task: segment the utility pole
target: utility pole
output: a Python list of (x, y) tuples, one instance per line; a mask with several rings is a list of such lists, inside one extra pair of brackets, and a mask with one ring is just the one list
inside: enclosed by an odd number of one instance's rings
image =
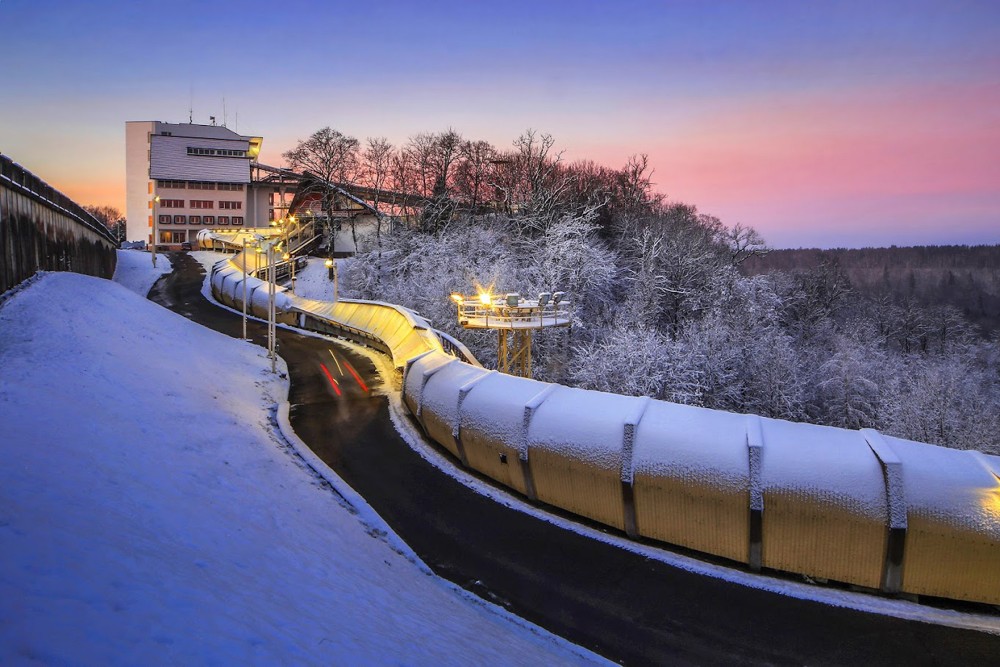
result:
[(247, 278), (248, 280), (246, 261), (248, 249), (248, 242), (245, 237), (243, 240), (243, 251), (242, 256), (243, 272), (244, 276), (243, 281), (243, 298), (242, 302), (243, 306), (243, 340), (247, 340)]

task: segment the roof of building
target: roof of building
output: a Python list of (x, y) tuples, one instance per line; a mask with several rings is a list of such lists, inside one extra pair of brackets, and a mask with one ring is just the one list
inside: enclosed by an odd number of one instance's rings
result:
[(155, 134), (162, 134), (169, 133), (174, 136), (223, 140), (249, 141), (251, 137), (241, 135), (224, 126), (183, 123), (169, 123), (156, 121), (155, 126)]

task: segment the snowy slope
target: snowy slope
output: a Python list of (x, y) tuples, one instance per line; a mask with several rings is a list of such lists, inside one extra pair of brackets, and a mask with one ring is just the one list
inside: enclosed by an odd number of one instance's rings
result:
[[(600, 660), (426, 573), (379, 538), (327, 486), (316, 479), (274, 434), (272, 409), (287, 389), (268, 372), (262, 350), (197, 326), (112, 282), (69, 273), (45, 275), (0, 306), (0, 651), (0, 664), (572, 664)], [(169, 351), (199, 355), (182, 365)]]
[[(306, 266), (296, 273), (295, 290), (296, 295), (306, 298), (327, 301), (333, 301), (333, 283), (329, 278), (329, 272), (321, 258), (310, 257)], [(343, 266), (344, 259), (337, 259), (338, 269)]]
[(158, 254), (156, 269), (152, 268), (151, 254), (145, 251), (133, 250), (117, 250), (117, 264), (113, 280), (145, 298), (152, 286), (161, 275), (171, 272), (172, 266), (168, 256), (163, 254)]

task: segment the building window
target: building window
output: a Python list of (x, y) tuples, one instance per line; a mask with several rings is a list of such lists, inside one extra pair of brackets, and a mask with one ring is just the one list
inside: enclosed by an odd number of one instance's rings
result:
[(182, 243), (186, 241), (187, 236), (185, 231), (164, 230), (159, 233), (160, 238), (159, 243)]
[(189, 224), (201, 224), (201, 216), (194, 215), (190, 216), (189, 217), (189, 221), (188, 219)]
[(245, 219), (241, 216), (235, 216), (233, 217), (232, 218), (232, 224), (235, 225), (243, 225)]
[(160, 188), (185, 189), (187, 184), (183, 181), (165, 180), (159, 180), (158, 184)]
[(160, 215), (159, 218), (159, 224), (169, 224), (171, 221), (171, 216), (169, 215)]
[(190, 200), (190, 207), (194, 209), (210, 209), (214, 208), (214, 202), (211, 200)]
[(180, 199), (161, 199), (158, 205), (162, 208), (184, 208), (184, 200)]
[(212, 182), (192, 182), (188, 185), (190, 189), (205, 190), (216, 190), (216, 184)]
[(242, 202), (238, 201), (219, 201), (219, 209), (236, 210), (240, 210), (242, 207)]
[(229, 223), (229, 217), (227, 216), (219, 216), (218, 219), (218, 224), (221, 225), (228, 225)]
[(241, 183), (218, 183), (218, 190), (223, 191), (243, 191), (245, 186)]
[(187, 154), (195, 156), (239, 157), (242, 158), (246, 157), (246, 151), (242, 150), (214, 148), (192, 147), (187, 147)]
[(202, 221), (203, 219), (203, 224), (207, 225), (211, 225), (215, 224), (215, 218), (216, 217), (208, 215), (210, 216), (203, 216)]
[(173, 223), (176, 224), (185, 224), (186, 222), (186, 216), (182, 215), (175, 215), (173, 219)]

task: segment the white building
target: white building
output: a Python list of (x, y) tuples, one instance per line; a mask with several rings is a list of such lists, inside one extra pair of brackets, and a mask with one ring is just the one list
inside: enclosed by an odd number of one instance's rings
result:
[(206, 227), (229, 229), (245, 226), (267, 226), (270, 215), (267, 195), (251, 187), (251, 164), (257, 161), (262, 142), (262, 137), (243, 136), (223, 126), (167, 123), (156, 121), (131, 121), (126, 123), (127, 240), (152, 242), (155, 216), (159, 243), (177, 249), (181, 243), (193, 241), (197, 231)]

